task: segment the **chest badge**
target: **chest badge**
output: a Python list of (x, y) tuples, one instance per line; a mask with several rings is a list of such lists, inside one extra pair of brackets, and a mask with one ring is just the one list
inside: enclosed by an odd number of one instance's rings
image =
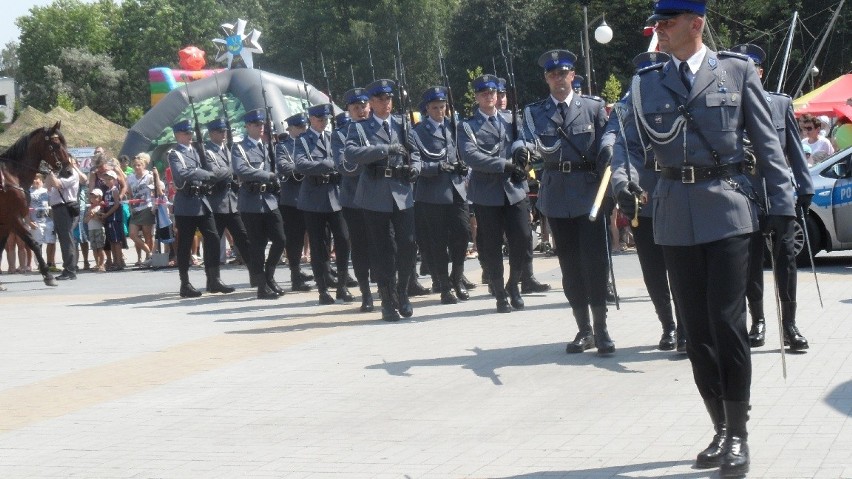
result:
[(663, 121), (662, 115), (655, 115), (653, 119), (654, 123), (658, 125), (660, 125), (664, 122)]

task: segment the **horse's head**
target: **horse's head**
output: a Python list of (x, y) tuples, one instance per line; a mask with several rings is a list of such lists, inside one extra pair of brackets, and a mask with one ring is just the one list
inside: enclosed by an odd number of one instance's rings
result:
[(51, 170), (57, 172), (70, 165), (71, 159), (67, 149), (66, 141), (60, 130), (61, 121), (57, 121), (52, 127), (45, 127), (36, 130), (30, 133), (27, 156), (38, 159), (48, 165)]

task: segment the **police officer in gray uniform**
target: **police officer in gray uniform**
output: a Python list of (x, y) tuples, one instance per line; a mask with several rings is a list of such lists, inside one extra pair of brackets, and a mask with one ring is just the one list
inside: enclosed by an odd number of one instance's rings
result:
[(202, 294), (191, 285), (188, 275), (192, 243), (196, 229), (201, 231), (203, 238), (204, 259), (208, 293), (230, 293), (235, 289), (226, 285), (220, 280), (219, 269), (220, 245), (213, 214), (213, 210), (207, 196), (210, 192), (212, 184), (222, 178), (204, 169), (204, 162), (192, 144), (193, 126), (189, 120), (182, 120), (172, 126), (177, 145), (167, 153), (175, 184), (178, 190), (174, 199), (175, 224), (178, 231), (177, 260), (181, 285), (180, 290), (180, 297), (197, 297)]
[(339, 199), (350, 236), (350, 250), (353, 270), (361, 293), (362, 303), (359, 311), (366, 312), (371, 312), (374, 308), (373, 298), (370, 286), (370, 246), (363, 212), (355, 203), (355, 197), (360, 176), (365, 166), (355, 163), (350, 163), (345, 161), (344, 149), (347, 135), (355, 122), (367, 119), (369, 115), (369, 97), (365, 89), (356, 87), (345, 92), (343, 97), (346, 104), (349, 121), (338, 126), (331, 136), (331, 143), (337, 170), (341, 175), (340, 192)]
[[(283, 292), (274, 279), (275, 270), (285, 246), (285, 237), (276, 197), (278, 186), (278, 179), (272, 169), (270, 156), (263, 138), (266, 115), (262, 109), (247, 111), (243, 118), (245, 124), (246, 134), (242, 141), (232, 146), (232, 161), (234, 173), (238, 176), (241, 182), (238, 198), (238, 205), (250, 239), (249, 255), (257, 273), (254, 282), (258, 286), (257, 295), (258, 299), (277, 299)], [(267, 257), (265, 254), (267, 242), (272, 242)]]
[(608, 255), (605, 238), (608, 233), (603, 215), (593, 222), (588, 220), (600, 181), (600, 175), (611, 156), (611, 149), (598, 150), (607, 119), (603, 100), (575, 93), (572, 89), (576, 56), (567, 50), (551, 50), (541, 55), (538, 62), (544, 70), (544, 77), (550, 89), (550, 96), (526, 107), (524, 111), (524, 139), (518, 142), (515, 154), (528, 150), (543, 159), (539, 196), (536, 206), (547, 219), (554, 238), (554, 244), (562, 272), (564, 293), (569, 301), (579, 329), (575, 339), (566, 346), (567, 353), (579, 353), (594, 346), (602, 355), (616, 351), (608, 333), (606, 323), (606, 287), (608, 267)]
[(205, 144), (206, 160), (203, 167), (221, 179), (212, 186), (212, 193), (208, 198), (214, 212), (214, 217), (220, 242), (225, 229), (229, 231), (252, 277), (256, 274), (249, 257), (249, 242), (246, 230), (238, 211), (237, 204), (237, 192), (239, 186), (234, 177), (231, 161), (231, 151), (226, 142), (228, 125), (224, 118), (217, 118), (207, 124), (209, 139)]
[[(448, 99), (446, 86), (432, 86), (422, 93), (422, 100), (426, 113), (425, 118), (415, 128), (417, 145), (422, 161), (422, 170), (415, 189), (415, 209), (421, 209), (426, 228), (421, 237), (426, 248), (430, 250), (431, 263), (428, 268), (437, 282), (443, 304), (453, 304), (469, 298), (469, 293), (461, 281), (464, 269), (467, 245), (470, 234), (469, 213), (467, 205), (467, 190), (464, 179), (468, 169), (459, 162), (451, 123), (445, 118)], [(448, 262), (452, 262), (452, 273), (448, 274)]]
[(276, 169), (281, 187), (278, 197), (279, 210), (282, 217), (283, 227), (287, 241), (285, 252), (290, 271), (292, 291), (308, 291), (312, 288), (305, 282), (310, 279), (301, 272), (301, 258), (305, 240), (306, 226), (303, 211), (297, 207), (303, 176), (294, 172), (295, 167), (294, 154), (297, 138), (308, 129), (308, 118), (306, 113), (298, 113), (286, 118), (288, 137), (276, 145)]
[(297, 139), (294, 155), (296, 173), (304, 175), (298, 200), (299, 210), (303, 211), (309, 236), (311, 256), (311, 264), (319, 293), (319, 304), (334, 304), (335, 299), (330, 296), (326, 279), (328, 275), (329, 247), (326, 228), (332, 233), (336, 257), (338, 280), (336, 298), (346, 302), (352, 302), (353, 298), (346, 285), (348, 274), (349, 242), (349, 233), (342, 215), (339, 197), (339, 187), (341, 175), (336, 170), (329, 134), (326, 130), (329, 120), (333, 115), (332, 104), (321, 104), (313, 106), (308, 109), (310, 128)]
[[(743, 172), (745, 133), (751, 140), (760, 170), (766, 181), (769, 204), (767, 232), (778, 237), (795, 213), (792, 187), (764, 91), (750, 58), (736, 54), (710, 51), (702, 42), (706, 5), (703, 0), (659, 0), (649, 21), (654, 22), (660, 48), (673, 56), (670, 62), (641, 70), (632, 80), (630, 99), (625, 106), (624, 133), (629, 142), (639, 142), (653, 149), (661, 168), (661, 177), (653, 193), (653, 226), (655, 241), (662, 246), (672, 282), (672, 290), (683, 319), (695, 382), (716, 430), (712, 443), (697, 456), (696, 468), (720, 467), (722, 477), (740, 477), (749, 470), (747, 426), (752, 368), (745, 316), (745, 295), (751, 233), (758, 229), (756, 194)], [(615, 156), (629, 155), (618, 140), (613, 147)]]
[[(533, 261), (529, 261), (525, 266), (520, 278), (522, 294), (539, 293), (549, 291), (551, 287), (550, 284), (539, 282), (534, 275), (533, 266)], [(505, 78), (497, 78), (497, 107), (506, 122), (512, 124), (514, 121), (513, 111), (508, 109), (507, 84)], [(546, 232), (546, 218), (542, 218), (542, 233)], [(535, 205), (531, 198), (530, 204), (531, 208)], [(528, 182), (528, 187), (530, 187), (532, 192), (532, 185)], [(537, 193), (537, 190), (533, 192)]]
[(357, 122), (349, 130), (344, 154), (346, 162), (364, 165), (356, 193), (355, 204), (363, 209), (370, 241), (374, 244), (374, 256), (371, 261), (382, 297), (382, 319), (386, 321), (398, 321), (400, 316), (409, 317), (413, 314), (413, 308), (408, 297), (409, 278), (414, 272), (416, 256), (413, 206), (414, 202), (413, 185), (421, 171), (420, 157), (412, 138), (416, 133), (410, 132), (409, 138), (405, 137), (402, 122), (408, 119), (392, 114), (395, 81), (383, 79), (371, 83), (365, 88), (370, 98), (371, 115), (368, 119)]
[[(808, 165), (798, 134), (797, 122), (792, 110), (792, 101), (789, 96), (778, 93), (767, 93), (766, 98), (769, 104), (772, 117), (781, 145), (793, 174), (793, 180), (797, 195), (797, 216), (800, 211), (807, 212), (814, 193), (813, 183), (808, 170)], [(795, 323), (796, 303), (797, 270), (794, 243), (795, 225), (791, 220), (780, 238), (775, 238), (772, 252), (775, 262), (775, 278), (781, 303), (781, 312), (784, 343), (794, 351), (799, 351), (810, 348), (807, 339), (801, 335)], [(756, 232), (752, 239), (750, 274), (748, 283), (747, 294), (748, 305), (752, 320), (749, 338), (752, 347), (764, 346), (765, 340), (765, 322), (763, 306), (763, 266), (765, 241), (761, 234)], [(744, 44), (733, 47), (731, 51), (746, 55), (753, 59), (761, 79), (763, 75), (762, 63), (765, 58), (765, 52), (758, 46), (751, 44)], [(758, 197), (762, 198), (762, 177), (759, 170), (755, 168), (754, 174), (749, 176)]]
[[(658, 345), (659, 349), (665, 351), (676, 349), (682, 352), (686, 352), (686, 339), (680, 319), (676, 322), (673, 314), (669, 282), (662, 247), (654, 242), (652, 222), (653, 206), (649, 200), (649, 195), (654, 189), (659, 179), (658, 167), (653, 151), (644, 150), (639, 142), (626, 145), (630, 151), (629, 162), (626, 156), (613, 157), (611, 183), (621, 211), (628, 217), (637, 220), (632, 229), (644, 281), (658, 318), (662, 325), (663, 332)], [(617, 141), (625, 141), (625, 137), (620, 133), (623, 122), (621, 109), (627, 98), (617, 103), (610, 114), (601, 148), (611, 147)], [(670, 58), (667, 53), (655, 52), (642, 52), (632, 60), (638, 71), (656, 64), (668, 62)]]
[[(511, 153), (511, 126), (503, 117), (497, 108), (498, 77), (488, 74), (475, 78), (472, 83), (478, 107), (476, 113), (462, 125), (458, 134), (458, 146), (462, 160), (472, 169), (468, 194), (473, 204), (481, 240), (479, 251), (483, 264), (488, 271), (490, 284), (497, 303), (497, 312), (510, 313), (512, 309), (524, 309), (524, 303), (518, 286), (522, 273), (532, 259), (531, 233), (526, 166), (513, 161)], [(504, 283), (504, 271), (502, 255), (502, 246), (504, 233), (508, 242), (510, 267), (508, 281)]]

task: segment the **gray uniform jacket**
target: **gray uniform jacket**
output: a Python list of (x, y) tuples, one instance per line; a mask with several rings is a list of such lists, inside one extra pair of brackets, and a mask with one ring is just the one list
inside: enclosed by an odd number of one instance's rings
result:
[[(717, 151), (721, 164), (741, 164), (744, 160), (743, 137), (747, 133), (755, 148), (758, 164), (766, 180), (770, 204), (769, 214), (794, 216), (792, 188), (785, 162), (763, 89), (752, 61), (744, 56), (728, 53), (716, 53), (708, 49), (689, 91), (682, 82), (673, 61), (638, 71), (632, 82), (630, 100), (625, 106), (624, 125), (628, 142), (640, 141), (645, 145), (650, 145), (661, 167), (713, 167), (717, 164), (712, 155), (713, 150)], [(662, 176), (654, 191), (654, 235), (656, 243), (666, 246), (685, 246), (702, 244), (755, 231), (757, 227), (757, 206), (753, 189), (745, 174), (734, 174), (727, 178), (700, 180), (691, 184)], [(621, 142), (615, 142), (614, 156), (628, 156)], [(690, 124), (678, 108), (684, 104), (695, 119)], [(712, 148), (708, 147), (696, 131), (696, 124)]]
[(330, 141), (328, 133), (323, 132), (322, 137), (318, 137), (311, 129), (296, 139), (295, 158), (295, 165), (296, 173), (305, 175), (301, 185), (298, 201), (298, 208), (304, 211), (322, 213), (327, 213), (341, 210), (341, 205), (339, 199), (339, 184), (335, 182), (329, 182), (329, 173), (336, 173)]
[(467, 192), (464, 177), (455, 172), (442, 172), (439, 166), (439, 162), (446, 161), (453, 164), (458, 162), (458, 156), (449, 121), (445, 119), (443, 123), (443, 133), (430, 119), (424, 119), (413, 129), (417, 134), (416, 139), (422, 162), (422, 170), (415, 189), (415, 201), (436, 204), (453, 204), (453, 188), (457, 191), (463, 200), (467, 200)]
[[(650, 203), (641, 206), (639, 217), (651, 218), (653, 211), (653, 199), (651, 195), (654, 190), (659, 179), (659, 173), (655, 168), (655, 158), (653, 150), (643, 152), (642, 146), (637, 140), (626, 144), (622, 143), (621, 147), (629, 150), (629, 164), (630, 170), (628, 178), (626, 155), (613, 156), (611, 168), (612, 172), (611, 183), (613, 192), (617, 192), (625, 188), (629, 180), (637, 183), (647, 194)], [(608, 146), (614, 146), (615, 142), (626, 142), (627, 138), (621, 134), (621, 128), (616, 114), (620, 114), (623, 122), (624, 113), (620, 111), (624, 104), (618, 103), (610, 114), (601, 142), (601, 148)]]
[[(798, 133), (798, 124), (793, 112), (792, 99), (784, 94), (768, 92), (766, 96), (773, 122), (783, 151), (786, 156), (789, 167), (792, 172), (794, 188), (798, 194), (814, 194), (814, 189), (807, 162)], [(758, 167), (756, 175), (748, 175), (761, 201), (763, 201), (763, 195), (762, 176)]]
[[(361, 174), (356, 192), (355, 203), (359, 208), (379, 212), (392, 212), (394, 205), (400, 210), (412, 208), (414, 203), (413, 185), (408, 179), (396, 177), (387, 178), (375, 173), (377, 168), (398, 167), (406, 164), (406, 158), (396, 155), (388, 157), (388, 145), (402, 142), (401, 117), (392, 114), (392, 124), (389, 137), (372, 115), (367, 119), (359, 122), (349, 129), (344, 155), (347, 163), (358, 163), (366, 166)], [(410, 166), (418, 173), (421, 169), (421, 162), (419, 153), (412, 138), (408, 138), (406, 147), (410, 153)], [(417, 135), (412, 130), (411, 135)]]
[(179, 144), (167, 154), (175, 185), (178, 190), (174, 199), (174, 215), (179, 216), (202, 216), (213, 211), (206, 195), (191, 193), (191, 188), (210, 185), (214, 178), (213, 174), (206, 170), (195, 148)]
[(294, 157), (297, 139), (291, 137), (283, 141), (278, 142), (276, 149), (276, 170), (280, 183), (280, 189), (277, 200), (279, 204), (288, 206), (297, 207), (299, 194), (301, 189), (302, 179), (302, 175), (294, 175), (295, 171), (295, 164)]
[(504, 171), (505, 166), (511, 163), (511, 124), (505, 121), (502, 115), (498, 114), (498, 128), (494, 127), (483, 115), (477, 112), (460, 126), (458, 134), (458, 146), (462, 160), (472, 169), (469, 184), (468, 198), (472, 203), (487, 206), (503, 206), (507, 197), (510, 204), (515, 204), (524, 199), (529, 191), (527, 181), (517, 182), (512, 181), (510, 173)]
[(237, 200), (237, 196), (231, 186), (233, 179), (233, 171), (230, 158), (230, 152), (225, 145), (217, 145), (208, 140), (205, 144), (205, 149), (207, 154), (204, 164), (204, 168), (212, 173), (215, 178), (216, 182), (213, 188), (213, 192), (209, 197), (209, 201), (212, 207), (214, 213), (238, 213)]
[(339, 199), (341, 206), (347, 208), (358, 208), (355, 203), (355, 197), (360, 176), (365, 166), (355, 163), (350, 163), (345, 161), (345, 149), (346, 139), (350, 128), (354, 128), (353, 124), (349, 123), (343, 127), (334, 131), (331, 136), (332, 152), (336, 169), (342, 174), (339, 192), (340, 192)]
[(263, 192), (251, 190), (250, 185), (261, 183), (269, 185), (273, 184), (276, 180), (275, 174), (271, 172), (270, 163), (260, 146), (246, 136), (242, 141), (233, 145), (232, 150), (232, 163), (234, 172), (241, 182), (238, 198), (238, 208), (241, 213), (262, 213), (272, 211), (278, 208), (278, 204), (270, 186)]
[[(600, 182), (600, 173), (604, 170), (605, 164), (597, 165), (598, 150), (607, 120), (603, 101), (595, 97), (575, 94), (570, 99), (564, 124), (558, 108), (550, 96), (526, 107), (524, 111), (524, 137), (528, 146), (537, 150), (543, 159), (538, 200), (536, 206), (546, 217), (571, 218), (588, 215), (592, 207)], [(581, 165), (595, 168), (591, 171), (581, 171), (565, 172), (548, 168), (556, 165), (566, 169)]]

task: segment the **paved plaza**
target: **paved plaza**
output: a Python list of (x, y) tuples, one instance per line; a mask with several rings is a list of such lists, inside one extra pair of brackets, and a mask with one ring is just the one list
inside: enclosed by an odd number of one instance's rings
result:
[[(37, 275), (0, 275), (8, 291), (0, 293), (0, 478), (715, 478), (719, 471), (692, 469), (695, 454), (708, 443), (713, 433), (684, 354), (655, 350), (661, 330), (643, 285), (635, 253), (614, 256), (621, 310), (610, 307), (609, 329), (618, 351), (610, 357), (565, 354), (565, 345), (577, 330), (561, 288), (556, 258), (535, 255), (536, 276), (555, 287), (548, 293), (525, 296), (526, 310), (500, 315), (483, 285), (472, 291), (472, 300), (445, 307), (436, 295), (414, 298), (415, 317), (395, 324), (380, 322), (380, 312), (358, 313), (358, 303), (318, 306), (316, 292), (284, 295), (279, 301), (256, 300), (244, 269), (228, 266), (221, 274), (238, 292), (180, 300), (176, 269), (79, 274), (79, 279), (48, 289)], [(754, 373), (749, 441), (752, 451), (751, 478), (852, 478), (852, 256), (826, 255), (817, 264), (824, 305), (820, 307), (811, 270), (800, 269), (799, 326), (812, 345), (805, 354), (786, 354), (787, 380), (783, 380), (771, 283), (767, 281), (768, 345), (753, 351)], [(204, 285), (202, 268), (194, 268), (190, 276), (198, 288)], [(468, 278), (479, 280), (479, 264), (468, 260)]]

